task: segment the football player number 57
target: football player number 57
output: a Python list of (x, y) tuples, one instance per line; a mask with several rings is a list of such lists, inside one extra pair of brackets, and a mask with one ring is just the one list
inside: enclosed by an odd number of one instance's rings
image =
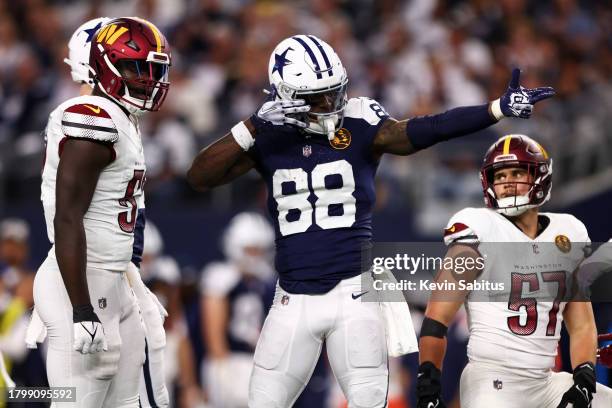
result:
[(118, 201), (122, 207), (126, 207), (129, 209), (118, 214), (118, 222), (121, 230), (127, 233), (133, 233), (134, 231), (138, 206), (135, 198), (134, 197), (136, 193), (142, 192), (144, 182), (145, 170), (134, 170), (134, 174), (132, 178), (128, 183), (124, 197)]
[[(523, 336), (530, 335), (536, 331), (539, 318), (538, 319), (537, 299), (533, 297), (527, 297), (523, 296), (523, 285), (528, 286), (528, 292), (540, 291), (540, 285), (538, 274), (534, 273), (529, 273), (525, 274), (512, 272), (511, 277), (511, 290), (510, 299), (508, 305), (509, 310), (519, 312), (523, 308), (526, 312), (526, 319), (522, 324), (520, 316), (514, 316), (508, 317), (508, 328), (515, 334)], [(552, 304), (548, 313), (548, 321), (546, 327), (546, 336), (554, 336), (556, 331), (559, 306), (566, 293), (566, 273), (563, 271), (553, 271), (549, 272), (542, 272), (542, 282), (556, 285), (556, 295), (551, 299)]]
[(312, 205), (308, 198), (311, 191), (309, 187), (309, 174), (301, 168), (275, 170), (273, 177), (273, 195), (277, 203), (279, 228), (283, 236), (289, 235), (306, 231), (313, 223), (324, 229), (349, 227), (355, 222), (356, 200), (352, 193), (356, 190), (352, 167), (345, 159), (332, 162), (319, 164), (314, 167), (310, 175), (310, 184), (316, 200)]

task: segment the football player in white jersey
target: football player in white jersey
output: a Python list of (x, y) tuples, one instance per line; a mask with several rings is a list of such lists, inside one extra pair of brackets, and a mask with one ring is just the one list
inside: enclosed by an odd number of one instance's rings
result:
[[(552, 96), (555, 92), (549, 87), (527, 89), (520, 86), (518, 68), (513, 73), (509, 88), (501, 98), (481, 105), (456, 108), (439, 114), (402, 120), (391, 118), (378, 102), (366, 97), (347, 98), (348, 75), (338, 55), (326, 42), (312, 35), (295, 35), (280, 42), (272, 52), (268, 66), (270, 97), (249, 119), (239, 122), (223, 137), (202, 150), (195, 159), (188, 173), (188, 180), (195, 189), (205, 190), (230, 182), (254, 168), (262, 175), (268, 187), (268, 207), (276, 232), (276, 268), (279, 278), (275, 300), (266, 320), (256, 348), (249, 393), (249, 407), (289, 407), (294, 403), (311, 376), (324, 342), (331, 365), (350, 407), (381, 407), (386, 405), (388, 381), (387, 356), (388, 352), (384, 317), (394, 313), (383, 313), (378, 302), (363, 302), (361, 250), (372, 243), (372, 211), (375, 200), (374, 177), (383, 154), (409, 155), (445, 140), (466, 135), (494, 124), (505, 116), (529, 118), (535, 103)], [(416, 342), (407, 335), (405, 352), (416, 349)], [(402, 317), (398, 326), (408, 323)]]
[(145, 174), (145, 164), (137, 117), (147, 111), (157, 111), (161, 106), (169, 89), (168, 75), (170, 60), (169, 46), (163, 34), (150, 22), (137, 18), (119, 18), (108, 21), (93, 34), (88, 66), (95, 85), (93, 93), (68, 100), (51, 113), (46, 130), (46, 157), (43, 171), (41, 193), (49, 238), (53, 245), (48, 256), (37, 272), (34, 289), (36, 309), (48, 332), (49, 344), (47, 371), (50, 385), (76, 387), (76, 407), (137, 407), (139, 378), (145, 357), (145, 336), (137, 303), (125, 272), (132, 258), (134, 237)]
[[(146, 222), (144, 192), (138, 202), (138, 210), (134, 233), (134, 240), (132, 260), (126, 271), (128, 279), (135, 293), (142, 315), (145, 326), (146, 345), (145, 349), (146, 358), (140, 383), (140, 404), (142, 408), (155, 407), (166, 407), (169, 403), (169, 394), (164, 379), (164, 358), (165, 334), (163, 324), (167, 312), (155, 296), (144, 284), (139, 272), (143, 251), (144, 230)], [(64, 60), (71, 68), (71, 78), (80, 85), (80, 95), (91, 95), (95, 84), (90, 75), (89, 62), (90, 49), (95, 32), (103, 25), (111, 20), (106, 17), (100, 17), (89, 21), (80, 26), (73, 34), (68, 44), (69, 52), (69, 57)]]
[[(419, 408), (445, 407), (441, 399), (440, 378), (446, 344), (445, 333), (448, 325), (464, 300), (469, 319), (468, 363), (461, 376), (461, 406), (465, 408), (495, 407), (504, 408), (562, 408), (572, 403), (574, 408), (612, 407), (612, 390), (596, 383), (594, 367), (596, 361), (597, 335), (591, 304), (584, 301), (571, 301), (573, 274), (588, 249), (590, 241), (585, 226), (570, 214), (542, 213), (538, 210), (551, 196), (552, 160), (541, 145), (525, 135), (508, 135), (495, 142), (487, 152), (480, 173), (487, 208), (465, 208), (452, 217), (445, 232), (444, 241), (449, 247), (447, 258), (469, 257), (481, 266), (467, 273), (460, 274), (454, 270), (443, 269), (437, 277), (439, 282), (489, 283), (491, 290), (460, 290), (432, 291), (421, 333), (417, 395)], [(573, 374), (552, 372), (556, 356), (562, 320), (567, 328), (571, 341), (570, 349)]]
[(274, 240), (274, 233), (267, 220), (259, 213), (243, 212), (233, 217), (223, 235), (222, 248), (227, 261), (221, 262), (212, 262), (204, 267), (200, 284), (201, 296), (202, 335), (206, 346), (207, 357), (202, 366), (202, 374), (210, 404), (216, 408), (239, 408), (248, 406), (248, 385), (253, 363), (253, 355), (265, 316), (265, 300), (271, 289), (270, 285), (275, 277), (272, 261)]

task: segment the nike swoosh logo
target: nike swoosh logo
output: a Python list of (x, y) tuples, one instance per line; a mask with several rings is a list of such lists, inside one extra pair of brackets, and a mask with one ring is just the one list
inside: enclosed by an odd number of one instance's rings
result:
[(97, 332), (98, 327), (95, 325), (94, 324), (95, 330), (94, 329), (93, 333), (88, 330), (82, 322), (81, 325), (84, 329), (91, 337), (93, 342), (94, 339)]
[(367, 291), (362, 292), (357, 294), (351, 294), (353, 300), (357, 299), (367, 293), (369, 292)]
[(89, 109), (96, 114), (99, 114), (101, 110), (101, 108), (99, 107), (94, 107), (86, 104), (82, 105)]

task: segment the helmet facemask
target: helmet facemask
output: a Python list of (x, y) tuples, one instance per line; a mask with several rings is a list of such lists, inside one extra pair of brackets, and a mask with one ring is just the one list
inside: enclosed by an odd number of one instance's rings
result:
[(124, 59), (120, 60), (116, 63), (116, 67), (122, 79), (123, 85), (123, 94), (119, 99), (131, 106), (123, 104), (132, 113), (137, 113), (137, 111), (155, 111), (160, 108), (167, 94), (170, 85), (168, 79), (169, 63), (167, 55), (159, 53), (151, 52), (146, 60), (134, 60)]
[[(551, 159), (550, 164), (522, 162), (498, 163), (485, 167), (481, 173), (481, 179), (485, 192), (485, 203), (499, 213), (511, 217), (515, 217), (520, 215), (529, 209), (539, 207), (549, 200), (551, 187), (552, 163)], [(495, 173), (499, 170), (508, 168), (520, 168), (525, 170), (528, 175), (528, 181), (509, 181), (495, 182)], [(495, 191), (495, 186), (513, 184), (515, 194), (505, 197), (498, 197)], [(521, 185), (527, 185), (528, 189), (526, 193), (521, 195), (518, 194)]]
[(336, 131), (342, 127), (344, 112), (348, 100), (347, 95), (347, 90), (348, 80), (346, 77), (343, 82), (339, 84), (329, 88), (319, 90), (303, 91), (298, 90), (285, 83), (281, 84), (275, 91), (276, 95), (281, 99), (288, 100), (304, 100), (306, 105), (311, 107), (310, 112), (294, 115), (293, 117), (310, 125), (303, 131), (314, 134), (327, 135), (329, 140), (333, 139)]

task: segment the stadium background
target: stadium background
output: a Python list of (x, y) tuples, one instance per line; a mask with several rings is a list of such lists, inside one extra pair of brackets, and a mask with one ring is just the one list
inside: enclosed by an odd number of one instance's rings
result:
[[(553, 197), (546, 210), (571, 212), (587, 225), (592, 241), (603, 241), (612, 237), (612, 122), (608, 119), (612, 111), (612, 7), (600, 1), (557, 0), (551, 1), (504, 0), (440, 1), (357, 0), (353, 1), (327, 0), (282, 2), (237, 0), (147, 0), (87, 2), (78, 1), (0, 0), (0, 221), (17, 217), (27, 223), (28, 229), (11, 219), (0, 230), (0, 256), (29, 249), (29, 255), (18, 268), (35, 271), (49, 249), (39, 197), (43, 142), (41, 134), (51, 109), (78, 92), (63, 61), (69, 36), (83, 21), (100, 16), (138, 15), (154, 22), (166, 35), (172, 47), (171, 91), (161, 112), (143, 117), (142, 128), (147, 164), (147, 218), (156, 224), (163, 240), (163, 255), (174, 259), (180, 269), (180, 279), (167, 279), (178, 292), (194, 355), (194, 377), (199, 378), (199, 362), (206, 354), (200, 335), (198, 280), (202, 269), (209, 261), (223, 258), (218, 240), (231, 217), (242, 210), (264, 211), (265, 188), (254, 172), (231, 184), (201, 195), (189, 189), (184, 175), (198, 149), (226, 133), (233, 124), (253, 113), (264, 98), (269, 54), (277, 42), (290, 34), (306, 32), (321, 36), (337, 50), (349, 74), (349, 96), (369, 96), (379, 101), (393, 117), (404, 118), (495, 99), (504, 91), (513, 65), (522, 68), (524, 86), (555, 86), (558, 96), (539, 105), (531, 120), (507, 120), (478, 134), (441, 145), (409, 157), (385, 157), (379, 169), (374, 227), (376, 241), (440, 240), (441, 229), (455, 210), (483, 203), (477, 173), (485, 148), (501, 134), (526, 133), (541, 142), (555, 160)], [(0, 350), (4, 350), (19, 321), (10, 307), (17, 298), (30, 306), (29, 277), (4, 265), (0, 288)], [(26, 353), (16, 361), (13, 375), (33, 384), (44, 380), (38, 352)], [(450, 400), (465, 356), (465, 344), (458, 340), (447, 377), (446, 392)], [(612, 313), (609, 305), (595, 305), (599, 331), (612, 331)], [(327, 393), (333, 380), (326, 379), (324, 365), (310, 388), (314, 396)], [(416, 365), (414, 355), (404, 361), (403, 387), (410, 399), (410, 373)], [(600, 368), (600, 378), (606, 383), (608, 373)]]

